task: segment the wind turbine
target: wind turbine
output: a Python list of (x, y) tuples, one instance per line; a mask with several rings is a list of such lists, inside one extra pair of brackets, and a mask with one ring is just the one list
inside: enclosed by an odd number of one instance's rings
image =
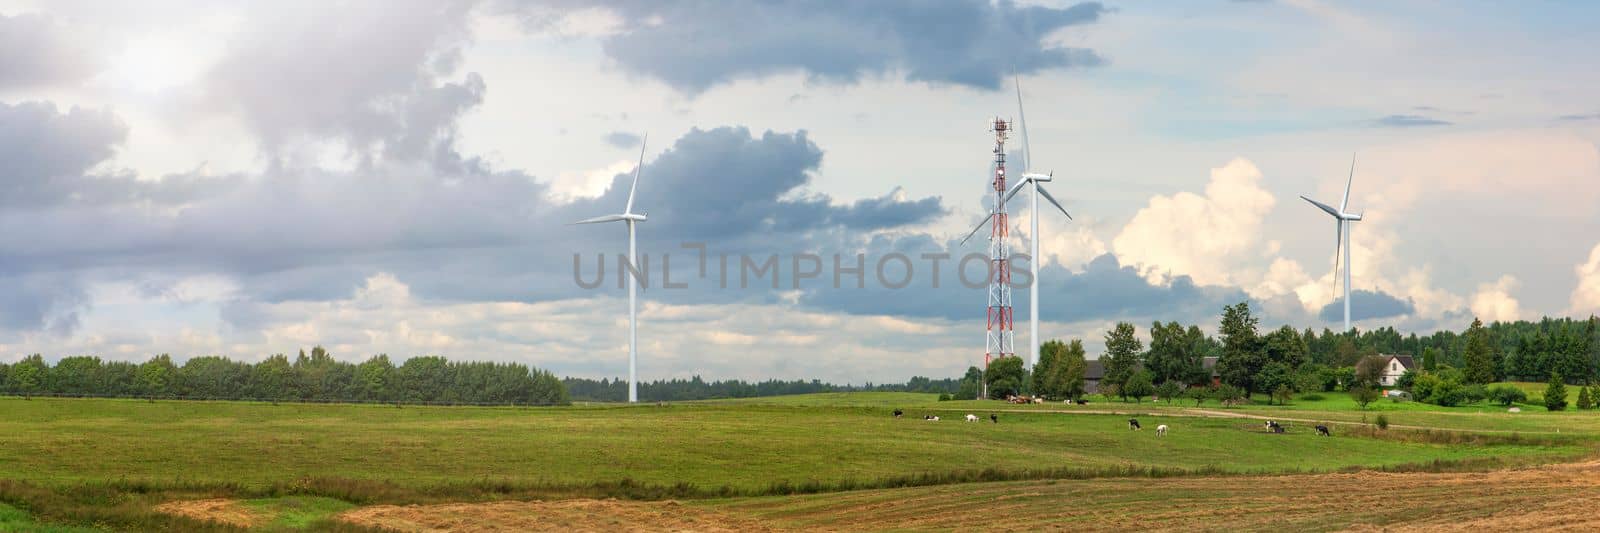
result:
[(1336, 254), (1334, 264), (1334, 280), (1338, 283), (1339, 261), (1341, 253), (1344, 259), (1344, 332), (1349, 332), (1351, 328), (1351, 293), (1350, 252), (1344, 250), (1349, 247), (1350, 233), (1348, 227), (1351, 222), (1359, 221), (1363, 219), (1363, 214), (1353, 214), (1348, 212), (1348, 205), (1355, 162), (1355, 154), (1353, 154), (1351, 166), (1344, 194), (1338, 209), (1311, 199), (1302, 194), (1301, 198), (1314, 205), (1335, 218), (1337, 227), (1336, 244)]
[[(1030, 162), (1031, 150), (1028, 137), (1019, 80), (1014, 76), (1019, 112), (1019, 124), (1022, 136), (1023, 147), (1022, 154), (1022, 179), (1009, 189), (1001, 203), (1007, 203), (1024, 186), (1031, 186), (1031, 250), (1030, 267), (1032, 278), (1030, 286), (1030, 351), (1031, 357), (1030, 368), (1037, 365), (1039, 358), (1039, 347), (1038, 314), (1040, 306), (1038, 297), (1040, 252), (1039, 209), (1038, 199), (1041, 194), (1070, 220), (1071, 216), (1057, 200), (1041, 187), (1041, 183), (1053, 181), (1053, 173), (1040, 174), (1031, 172)], [(976, 227), (960, 242), (964, 243), (990, 221), (988, 217)]]
[[(635, 224), (647, 220), (646, 214), (636, 214), (632, 212), (636, 189), (645, 153), (645, 145), (648, 133), (641, 141), (641, 152), (623, 213), (596, 217), (578, 221), (571, 224), (589, 224), (621, 221), (626, 224), (628, 239), (628, 256), (630, 263), (637, 264), (636, 239), (636, 231)], [(629, 344), (629, 376), (628, 403), (637, 403), (637, 376), (636, 372), (637, 350), (637, 284), (636, 275), (624, 274), (627, 279), (629, 310), (629, 326), (628, 330)]]

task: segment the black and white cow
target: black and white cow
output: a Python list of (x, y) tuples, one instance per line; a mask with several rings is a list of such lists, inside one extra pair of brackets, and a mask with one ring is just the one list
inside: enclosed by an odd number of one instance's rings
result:
[(1128, 422), (1130, 430), (1138, 430), (1142, 429), (1138, 420), (1136, 419), (1129, 419)]

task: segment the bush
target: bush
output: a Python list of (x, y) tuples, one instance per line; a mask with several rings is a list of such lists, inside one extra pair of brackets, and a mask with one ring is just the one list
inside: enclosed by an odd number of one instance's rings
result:
[(1461, 390), (1463, 398), (1463, 403), (1477, 403), (1487, 399), (1487, 391), (1484, 385), (1478, 384), (1464, 386)]
[(1300, 399), (1306, 401), (1321, 401), (1326, 399), (1322, 394), (1312, 393), (1310, 394), (1304, 394), (1300, 396)]
[(1464, 388), (1459, 382), (1453, 381), (1441, 381), (1434, 389), (1429, 399), (1429, 403), (1446, 407), (1452, 407), (1460, 404), (1464, 402), (1466, 398)]
[(1243, 390), (1232, 385), (1225, 384), (1215, 388), (1213, 394), (1216, 399), (1225, 406), (1240, 402), (1245, 399), (1245, 394)]
[(1368, 405), (1379, 398), (1381, 392), (1377, 389), (1363, 384), (1358, 384), (1350, 388), (1350, 394), (1353, 400), (1360, 406), (1362, 410), (1366, 409)]
[(1417, 372), (1413, 370), (1406, 370), (1395, 382), (1396, 387), (1402, 390), (1410, 391), (1417, 375)]
[(1515, 403), (1528, 401), (1528, 395), (1521, 389), (1511, 385), (1498, 384), (1490, 386), (1486, 390), (1486, 397), (1492, 402), (1508, 407)]
[(1375, 425), (1378, 429), (1387, 430), (1389, 426), (1389, 422), (1386, 416), (1380, 413), (1375, 419)]
[(938, 401), (951, 401), (952, 398), (950, 394), (946, 393), (943, 393), (938, 396)]

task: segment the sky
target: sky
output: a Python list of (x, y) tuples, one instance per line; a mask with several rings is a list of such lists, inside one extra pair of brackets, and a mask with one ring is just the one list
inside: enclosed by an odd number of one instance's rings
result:
[[(1018, 117), (1017, 86), (1025, 99), (1029, 146), (1009, 139), (1010, 170), (1054, 173), (1046, 187), (1072, 214), (1040, 213), (1040, 339), (1083, 338), (1092, 353), (1115, 322), (1179, 321), (1213, 331), (1222, 306), (1248, 300), (1265, 327), (1340, 328), (1332, 219), (1297, 196), (1336, 204), (1351, 173), (1353, 309), (1357, 327), (1427, 332), (1489, 321), (1600, 313), (1600, 59), (1600, 6), (1589, 3), (1231, 1), (1191, 2), (834, 1), (519, 0), (287, 2), (0, 0), (0, 363), (35, 353), (129, 360), (221, 354), (248, 362), (321, 344), (346, 361), (379, 354), (522, 362), (576, 377), (625, 376), (627, 305), (615, 261), (627, 244), (620, 224), (568, 225), (622, 210), (636, 169), (640, 253), (651, 262), (639, 309), (641, 378), (813, 378), (854, 383), (954, 376), (983, 359), (986, 289), (963, 286), (961, 257), (986, 253), (988, 232), (960, 241), (989, 212), (994, 118)], [(1023, 194), (1010, 204), (1008, 247), (1027, 250), (1034, 216)], [(1027, 353), (1030, 298), (1020, 287), (1014, 296), (1018, 352)]]

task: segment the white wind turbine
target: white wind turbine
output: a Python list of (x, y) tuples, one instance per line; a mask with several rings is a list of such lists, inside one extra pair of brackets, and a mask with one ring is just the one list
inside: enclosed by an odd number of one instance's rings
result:
[[(571, 224), (590, 224), (620, 221), (625, 222), (628, 236), (628, 259), (631, 265), (637, 263), (635, 224), (647, 220), (646, 214), (636, 214), (632, 212), (635, 194), (645, 152), (645, 142), (648, 138), (646, 133), (641, 142), (641, 153), (623, 213), (596, 217), (579, 221)], [(637, 350), (637, 277), (626, 272), (629, 306), (629, 376), (628, 403), (637, 403), (637, 376), (636, 372)]]
[[(1070, 220), (1071, 216), (1057, 200), (1041, 187), (1041, 183), (1053, 181), (1053, 173), (1041, 174), (1029, 172), (1030, 168), (1031, 147), (1029, 144), (1019, 80), (1014, 75), (1019, 112), (1019, 125), (1022, 136), (1023, 150), (1021, 151), (1023, 172), (1020, 180), (1009, 189), (1002, 202), (1008, 202), (1024, 185), (1031, 185), (1031, 248), (1030, 267), (1032, 278), (1030, 286), (1030, 368), (1037, 365), (1039, 358), (1039, 345), (1038, 314), (1040, 306), (1038, 293), (1040, 253), (1039, 207), (1038, 200), (1041, 194)], [(990, 221), (987, 217), (960, 242), (964, 243)]]
[(1344, 260), (1343, 298), (1344, 310), (1344, 332), (1349, 332), (1351, 328), (1351, 293), (1350, 252), (1345, 250), (1350, 247), (1350, 234), (1349, 223), (1362, 220), (1363, 214), (1353, 214), (1348, 212), (1348, 205), (1355, 162), (1355, 157), (1353, 153), (1351, 166), (1344, 194), (1338, 209), (1311, 199), (1302, 195), (1301, 198), (1314, 205), (1335, 218), (1337, 227), (1336, 250), (1334, 265), (1334, 282), (1338, 283), (1339, 263), (1341, 253)]

